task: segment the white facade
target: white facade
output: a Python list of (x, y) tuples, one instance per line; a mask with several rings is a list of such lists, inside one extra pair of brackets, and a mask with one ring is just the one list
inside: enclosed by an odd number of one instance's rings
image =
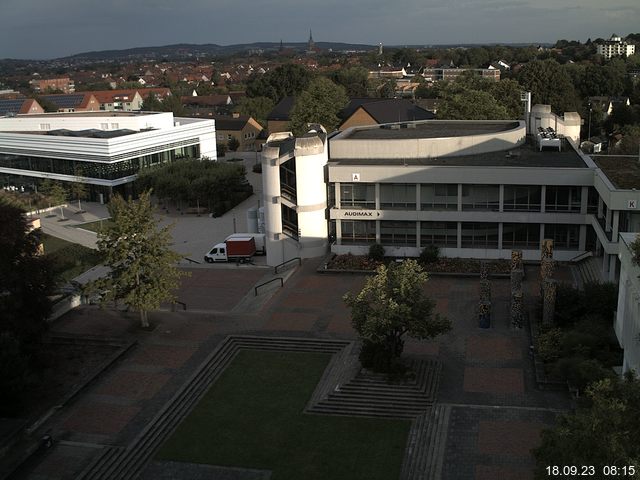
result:
[(148, 166), (187, 157), (216, 159), (215, 121), (186, 118), (174, 118), (172, 113), (122, 113), (79, 112), (75, 113), (27, 115), (0, 119), (0, 174), (24, 178), (48, 178), (64, 181), (80, 181), (92, 185), (110, 188), (130, 183), (137, 178), (137, 171)]
[(317, 257), (326, 254), (328, 246), (328, 233), (325, 215), (327, 206), (326, 199), (326, 186), (324, 180), (324, 171), (328, 158), (326, 132), (318, 126), (317, 129), (300, 138), (294, 138), (290, 132), (272, 134), (263, 148), (262, 159), (263, 194), (267, 251), (267, 264), (274, 266), (296, 257), (305, 258)]
[(635, 45), (623, 41), (619, 36), (613, 35), (609, 40), (597, 45), (597, 53), (606, 59), (610, 59), (614, 56), (632, 56), (635, 52)]
[(634, 369), (637, 375), (640, 371), (640, 267), (634, 264), (630, 244), (637, 238), (636, 234), (625, 233), (620, 235), (621, 239), (619, 258), (621, 262), (618, 303), (614, 325), (615, 332), (621, 347), (624, 351), (623, 373)]

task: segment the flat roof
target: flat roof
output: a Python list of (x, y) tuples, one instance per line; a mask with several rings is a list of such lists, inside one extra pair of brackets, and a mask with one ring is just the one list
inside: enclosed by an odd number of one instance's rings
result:
[(130, 111), (106, 111), (101, 110), (97, 111), (77, 112), (53, 112), (49, 113), (27, 114), (21, 115), (13, 118), (19, 118), (23, 117), (32, 118), (70, 117), (132, 117), (136, 116), (160, 114), (165, 112), (156, 112), (138, 111), (134, 112)]
[(563, 151), (549, 148), (540, 151), (530, 143), (530, 139), (527, 139), (527, 143), (518, 147), (505, 150), (471, 155), (424, 158), (413, 158), (403, 159), (399, 158), (385, 159), (343, 159), (330, 157), (329, 162), (335, 165), (414, 165), (437, 166), (501, 167), (574, 168), (589, 168), (581, 156), (567, 143), (563, 141)]
[(436, 121), (422, 121), (415, 123), (411, 122), (406, 124), (387, 124), (372, 128), (356, 128), (339, 136), (339, 140), (353, 140), (414, 139), (443, 138), (478, 135), (496, 133), (512, 130), (520, 126), (519, 121), (448, 121), (438, 120)]
[(598, 166), (617, 189), (640, 189), (640, 160), (637, 155), (633, 156), (605, 156), (591, 155), (591, 157)]

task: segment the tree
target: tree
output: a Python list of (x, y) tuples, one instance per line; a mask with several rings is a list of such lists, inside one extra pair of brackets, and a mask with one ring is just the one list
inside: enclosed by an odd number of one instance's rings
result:
[(587, 390), (588, 404), (580, 408), (574, 413), (562, 415), (554, 428), (543, 431), (541, 445), (533, 452), (537, 463), (535, 478), (542, 479), (550, 478), (546, 467), (556, 465), (589, 465), (595, 467), (595, 474), (592, 478), (609, 478), (603, 471), (603, 467), (617, 466), (619, 472), (623, 466), (634, 466), (636, 471), (628, 476), (634, 476), (638, 473), (638, 459), (640, 459), (640, 445), (638, 434), (640, 430), (640, 382), (629, 375), (624, 380), (616, 379), (605, 379), (591, 385)]
[(366, 97), (368, 89), (368, 78), (369, 74), (367, 69), (361, 66), (351, 66), (353, 67), (343, 68), (337, 71), (332, 77), (335, 83), (344, 87), (346, 92), (349, 97)]
[(238, 109), (242, 114), (250, 116), (260, 123), (265, 129), (267, 125), (267, 121), (266, 119), (268, 115), (275, 106), (274, 102), (270, 98), (262, 96), (256, 97), (243, 97), (238, 104)]
[(564, 67), (554, 60), (549, 59), (547, 60), (535, 60), (526, 64), (518, 74), (518, 81), (526, 90), (532, 92), (532, 99), (534, 104), (546, 104), (551, 105), (553, 111), (561, 114), (567, 111), (577, 111), (579, 104), (571, 78)]
[(0, 196), (0, 273), (0, 332), (10, 332), (24, 347), (38, 343), (40, 336), (46, 329), (46, 320), (51, 310), (51, 304), (49, 300), (54, 284), (49, 261), (40, 254), (40, 241), (38, 237), (39, 231), (30, 229), (22, 210)]
[(342, 298), (351, 309), (352, 325), (364, 342), (361, 358), (368, 348), (372, 347), (382, 353), (383, 361), (376, 366), (392, 369), (393, 363), (398, 360), (403, 350), (404, 342), (403, 337), (407, 335), (419, 339), (431, 339), (452, 329), (450, 321), (434, 312), (434, 301), (425, 296), (423, 288), (429, 276), (415, 260), (406, 260), (400, 264), (382, 265), (376, 270), (376, 275), (367, 279), (361, 292), (356, 295), (348, 293)]
[(127, 306), (139, 312), (142, 328), (148, 327), (148, 311), (159, 308), (161, 302), (172, 301), (180, 279), (185, 273), (178, 270), (175, 264), (182, 257), (170, 249), (170, 226), (158, 227), (150, 200), (150, 192), (144, 192), (137, 201), (130, 200), (126, 201), (119, 195), (114, 196), (109, 205), (109, 212), (114, 222), (98, 234), (98, 248), (110, 270), (107, 276), (97, 280), (91, 284), (90, 291), (102, 293), (101, 302), (122, 300)]
[(439, 106), (437, 115), (438, 119), (469, 120), (502, 120), (510, 118), (509, 112), (502, 106), (496, 103), (495, 98), (490, 94), (486, 92), (474, 90), (466, 90), (460, 93), (450, 94), (445, 96)]
[(232, 137), (227, 143), (227, 144), (229, 151), (233, 151), (233, 152), (237, 151), (240, 146), (240, 143), (238, 139), (234, 137)]
[(141, 108), (141, 110), (146, 111), (163, 111), (162, 103), (157, 97), (154, 93), (149, 93), (143, 101)]
[(81, 199), (87, 198), (88, 190), (87, 185), (83, 182), (84, 172), (81, 167), (76, 167), (74, 171), (74, 176), (76, 177), (73, 182), (70, 183), (69, 187), (71, 195), (77, 199), (78, 203), (78, 209), (81, 213), (82, 209), (81, 204)]
[(306, 133), (308, 123), (318, 123), (324, 126), (328, 132), (334, 131), (340, 121), (338, 114), (341, 109), (347, 104), (348, 100), (344, 88), (323, 77), (318, 77), (310, 83), (308, 88), (299, 95), (291, 112), (291, 128), (295, 135), (301, 135)]
[(247, 82), (246, 92), (249, 97), (267, 96), (275, 103), (277, 103), (287, 96), (295, 96), (307, 88), (314, 76), (309, 70), (302, 66), (294, 64), (286, 64), (278, 67), (274, 70), (264, 74), (254, 73)]

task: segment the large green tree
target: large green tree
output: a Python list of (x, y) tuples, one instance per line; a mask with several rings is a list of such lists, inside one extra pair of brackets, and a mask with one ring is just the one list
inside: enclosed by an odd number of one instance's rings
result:
[(46, 258), (40, 254), (39, 230), (31, 230), (22, 210), (3, 197), (0, 197), (0, 332), (8, 332), (16, 338), (22, 346), (36, 344), (46, 328), (46, 321), (51, 309), (50, 297), (54, 284), (51, 266)]
[(310, 82), (314, 78), (314, 74), (302, 66), (294, 64), (286, 64), (278, 67), (274, 70), (263, 74), (254, 73), (247, 82), (246, 92), (249, 97), (267, 96), (275, 103), (277, 103), (287, 96), (294, 96), (306, 89)]
[(297, 97), (295, 104), (291, 112), (291, 128), (295, 135), (301, 135), (306, 133), (307, 124), (312, 123), (318, 123), (324, 126), (328, 132), (333, 131), (338, 125), (340, 121), (338, 114), (343, 107), (347, 104), (348, 98), (343, 87), (334, 83), (326, 77), (318, 77), (311, 82), (308, 88)]
[(351, 66), (353, 67), (342, 68), (333, 74), (332, 78), (338, 85), (342, 85), (349, 97), (366, 97), (369, 86), (369, 74), (367, 69), (361, 66)]
[(239, 102), (237, 106), (238, 109), (242, 114), (250, 116), (260, 123), (265, 129), (267, 125), (267, 117), (275, 105), (274, 101), (270, 98), (263, 96), (258, 96), (256, 97), (243, 97)]
[(532, 99), (534, 104), (544, 104), (551, 105), (552, 110), (557, 113), (562, 114), (568, 111), (577, 111), (579, 108), (579, 103), (571, 77), (565, 68), (556, 61), (551, 59), (545, 60), (535, 60), (527, 63), (520, 71), (517, 78), (519, 82), (526, 90), (532, 92)]
[(509, 114), (506, 108), (496, 103), (495, 98), (490, 94), (486, 92), (474, 90), (465, 90), (461, 92), (446, 95), (438, 107), (437, 119), (470, 120), (503, 120), (509, 118)]
[(415, 260), (406, 260), (400, 264), (382, 265), (377, 269), (375, 276), (367, 278), (364, 287), (357, 295), (348, 293), (342, 298), (351, 309), (352, 324), (366, 346), (372, 346), (382, 351), (388, 367), (398, 359), (403, 351), (405, 335), (419, 339), (430, 339), (447, 332), (451, 329), (450, 321), (434, 312), (435, 302), (425, 295), (424, 286), (429, 276)]
[[(640, 472), (640, 381), (629, 376), (623, 380), (615, 379), (605, 379), (591, 385), (587, 390), (587, 404), (574, 412), (561, 416), (554, 428), (543, 431), (541, 445), (533, 451), (537, 463), (535, 478), (542, 479), (550, 478), (547, 466), (594, 466), (595, 475), (588, 477), (602, 479), (615, 477), (616, 473), (608, 474), (603, 473), (603, 467), (616, 466), (618, 474), (622, 474), (622, 467), (626, 467), (624, 478), (637, 478)], [(633, 475), (627, 470), (632, 465), (635, 470)]]
[(121, 301), (129, 307), (139, 312), (142, 327), (148, 327), (148, 312), (158, 308), (162, 302), (171, 301), (175, 298), (174, 293), (178, 286), (180, 277), (185, 274), (175, 266), (182, 256), (168, 248), (171, 242), (170, 226), (159, 227), (153, 213), (149, 192), (144, 192), (137, 201), (131, 200), (126, 201), (118, 195), (114, 196), (109, 205), (109, 212), (114, 222), (98, 234), (98, 248), (110, 270), (107, 276), (97, 280), (90, 286), (90, 290), (100, 292), (103, 303), (109, 301)]

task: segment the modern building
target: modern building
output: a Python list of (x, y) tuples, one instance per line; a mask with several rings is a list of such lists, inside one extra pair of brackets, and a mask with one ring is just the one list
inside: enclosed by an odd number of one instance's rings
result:
[(174, 118), (172, 113), (140, 112), (75, 112), (26, 115), (0, 118), (0, 179), (4, 185), (37, 185), (44, 179), (86, 183), (89, 187), (91, 199), (107, 201), (112, 193), (133, 194), (132, 182), (136, 179), (139, 171), (152, 166), (185, 158), (201, 158), (216, 159), (215, 121), (187, 118)]
[(271, 134), (263, 147), (262, 154), (263, 202), (264, 208), (267, 260), (267, 264), (274, 266), (296, 257), (303, 258), (311, 258), (325, 255), (329, 246), (326, 216), (327, 202), (327, 190), (325, 182), (325, 168), (328, 157), (327, 133), (321, 126), (314, 126), (305, 136), (295, 138), (290, 132)]
[(624, 349), (623, 364), (623, 373), (632, 370), (640, 373), (640, 267), (634, 261), (634, 255), (631, 249), (631, 244), (638, 238), (636, 233), (621, 233), (620, 238), (620, 248), (619, 257), (621, 266), (620, 273), (618, 300), (614, 329), (620, 345)]
[(635, 45), (624, 41), (617, 34), (613, 34), (610, 39), (601, 43), (597, 44), (597, 53), (601, 55), (606, 59), (610, 59), (614, 56), (632, 56), (635, 52)]
[[(300, 223), (299, 213), (325, 202), (319, 193), (300, 208), (296, 200), (300, 192), (318, 192), (319, 185), (327, 190), (327, 231), (332, 253), (364, 254), (374, 242), (385, 246), (387, 255), (400, 257), (417, 256), (425, 246), (437, 245), (444, 256), (474, 258), (510, 258), (511, 249), (522, 249), (526, 260), (539, 260), (542, 239), (554, 239), (554, 259), (568, 261), (590, 252), (601, 259), (603, 277), (614, 281), (618, 272), (618, 232), (640, 230), (640, 167), (636, 159), (591, 158), (577, 149), (582, 119), (575, 113), (567, 112), (561, 117), (551, 113), (550, 107), (538, 105), (530, 111), (526, 121), (419, 121), (350, 128), (330, 138), (325, 153), (313, 151), (311, 162), (292, 137), (270, 137), (263, 154), (263, 178), (275, 184), (264, 187), (265, 214), (269, 238), (277, 238), (305, 252), (301, 238), (305, 237), (307, 226)], [(309, 175), (303, 168), (314, 168), (315, 174)], [(321, 175), (319, 166), (327, 164)], [(319, 243), (325, 238), (313, 237)]]

